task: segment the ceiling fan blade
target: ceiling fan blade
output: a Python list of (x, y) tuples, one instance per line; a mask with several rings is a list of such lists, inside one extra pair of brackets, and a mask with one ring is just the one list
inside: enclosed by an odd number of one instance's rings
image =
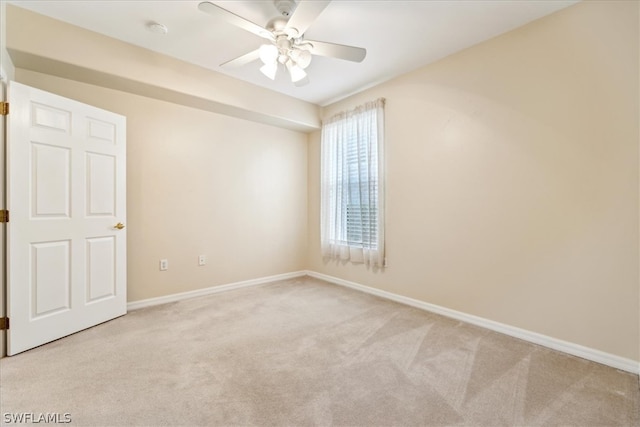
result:
[(274, 40), (273, 34), (264, 28), (233, 13), (208, 1), (199, 3), (198, 8), (202, 11), (216, 17), (224, 19), (231, 24), (262, 37), (270, 40)]
[(357, 47), (349, 46), (326, 42), (306, 40), (304, 40), (312, 45), (311, 53), (315, 55), (331, 57), (356, 62), (362, 62), (366, 55), (366, 49)]
[(220, 65), (221, 67), (230, 68), (234, 68), (243, 66), (260, 58), (260, 53), (259, 55), (260, 48), (255, 50), (234, 59), (228, 61)]
[(296, 38), (302, 36), (311, 25), (331, 1), (329, 0), (300, 0), (294, 12), (288, 21), (286, 27), (289, 29), (294, 29), (298, 32), (294, 37)]

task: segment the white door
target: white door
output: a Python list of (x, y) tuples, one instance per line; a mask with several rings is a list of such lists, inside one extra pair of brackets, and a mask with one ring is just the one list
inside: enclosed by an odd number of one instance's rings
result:
[(7, 207), (9, 211), (7, 267), (7, 308), (10, 325), (7, 336), (7, 354), (12, 355), (122, 315), (126, 313), (126, 230), (115, 226), (126, 223), (126, 196), (125, 191), (126, 169), (126, 118), (119, 115), (11, 81), (8, 90), (10, 108), (8, 117), (7, 156)]

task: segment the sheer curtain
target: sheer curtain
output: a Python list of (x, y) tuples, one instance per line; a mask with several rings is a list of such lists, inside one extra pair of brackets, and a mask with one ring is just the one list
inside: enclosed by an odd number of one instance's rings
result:
[(360, 262), (379, 267), (384, 266), (384, 108), (385, 100), (381, 98), (349, 111), (340, 113), (323, 122), (321, 137), (321, 246), (323, 257)]

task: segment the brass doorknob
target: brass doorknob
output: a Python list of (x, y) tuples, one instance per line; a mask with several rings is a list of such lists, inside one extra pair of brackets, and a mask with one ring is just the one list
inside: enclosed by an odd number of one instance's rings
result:
[(113, 227), (120, 230), (121, 230), (125, 228), (125, 225), (120, 222), (118, 224)]

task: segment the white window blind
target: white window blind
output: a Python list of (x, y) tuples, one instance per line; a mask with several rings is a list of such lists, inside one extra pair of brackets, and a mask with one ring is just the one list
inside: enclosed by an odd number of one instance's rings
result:
[(350, 111), (337, 114), (323, 123), (321, 141), (322, 145), (321, 210), (321, 242), (323, 256), (380, 266), (384, 266), (384, 200), (383, 185), (384, 99), (379, 99)]

